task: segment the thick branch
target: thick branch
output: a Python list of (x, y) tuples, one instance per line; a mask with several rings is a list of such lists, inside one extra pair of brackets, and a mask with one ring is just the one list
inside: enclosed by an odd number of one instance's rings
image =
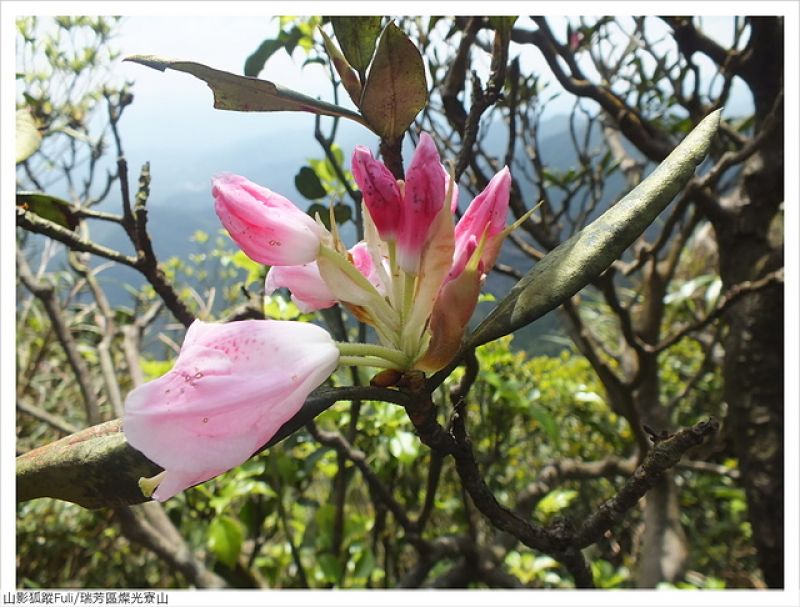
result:
[(124, 506), (116, 508), (114, 512), (123, 533), (126, 537), (152, 551), (168, 565), (183, 574), (190, 584), (198, 588), (223, 588), (228, 586), (224, 580), (209, 570), (192, 554), (191, 550), (172, 524), (160, 504), (149, 503), (135, 506)]
[[(146, 501), (137, 484), (140, 477), (152, 477), (161, 469), (125, 441), (121, 420), (116, 419), (81, 431), (33, 450), (17, 458), (17, 500), (21, 502), (40, 497), (51, 497), (73, 502), (87, 508), (137, 504)], [(404, 403), (408, 397), (399, 391), (370, 387), (347, 387), (343, 388), (320, 388), (310, 395), (300, 412), (282, 426), (276, 434), (260, 451), (281, 441), (338, 401), (357, 399)]]

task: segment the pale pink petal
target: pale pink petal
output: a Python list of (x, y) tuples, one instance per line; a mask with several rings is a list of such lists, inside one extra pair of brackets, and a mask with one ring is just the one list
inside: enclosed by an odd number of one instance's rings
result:
[(402, 201), (398, 185), (394, 177), (384, 164), (374, 159), (370, 151), (365, 146), (356, 146), (353, 155), (351, 165), (353, 176), (361, 191), (365, 205), (382, 239), (388, 241), (394, 239), (401, 223)]
[(382, 277), (388, 275), (388, 260), (384, 260), (383, 267), (384, 272), (380, 272), (373, 260), (374, 256), (370, 250), (366, 242), (362, 241), (352, 247), (349, 251), (352, 258), (353, 264), (363, 276), (365, 276), (381, 295), (386, 295), (386, 286)]
[(431, 137), (426, 133), (422, 133), (419, 142), (407, 171), (403, 195), (403, 214), (402, 229), (397, 238), (398, 263), (404, 271), (414, 274), (418, 273), (420, 257), (434, 219), (443, 205), (447, 187), (447, 182), (436, 147)]
[(251, 259), (269, 265), (296, 265), (312, 261), (316, 258), (324, 231), (312, 218), (298, 209), (283, 197), (240, 176), (224, 174), (212, 179), (212, 193), (215, 199), (215, 212), (233, 239)]
[(222, 324), (195, 321), (189, 330), (175, 365), (167, 374), (132, 391), (126, 399), (123, 427), (128, 442), (167, 472), (154, 497), (163, 500), (192, 485), (209, 479), (244, 462), (299, 410), (309, 393), (326, 379), (337, 365), (339, 353), (334, 342), (323, 329), (307, 323), (247, 320)]
[(468, 237), (456, 242), (452, 265), (447, 277), (446, 281), (452, 280), (461, 274), (469, 260), (478, 246), (477, 238), (473, 235), (468, 235)]
[(429, 326), (431, 333), (431, 339), (425, 354), (416, 364), (415, 368), (428, 372), (435, 372), (451, 361), (461, 347), (462, 339), (470, 318), (476, 306), (481, 285), (482, 267), (474, 268), (470, 267), (453, 279), (446, 282), (439, 291), (431, 314)]
[(279, 288), (288, 288), (292, 295), (292, 299), (301, 311), (306, 313), (330, 307), (336, 304), (335, 297), (320, 275), (319, 268), (316, 262), (294, 266), (272, 266), (267, 275), (265, 285), (265, 291), (268, 296)]

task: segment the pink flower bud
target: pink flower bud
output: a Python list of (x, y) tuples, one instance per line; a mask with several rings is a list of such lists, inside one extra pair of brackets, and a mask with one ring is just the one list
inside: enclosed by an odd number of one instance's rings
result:
[(481, 259), (484, 267), (484, 271), (489, 272), (494, 264), (503, 240), (503, 233), (506, 227), (506, 221), (509, 205), (511, 178), (509, 168), (505, 167), (494, 176), (486, 187), (471, 203), (455, 228), (455, 239), (454, 270), (458, 261), (464, 259), (464, 264), (469, 256), (464, 257), (464, 251), (472, 238), (478, 243), (485, 236), (486, 240)]
[(419, 142), (407, 171), (403, 194), (403, 205), (402, 228), (397, 238), (398, 263), (403, 270), (411, 274), (417, 274), (422, 250), (427, 240), (429, 231), (434, 220), (444, 203), (447, 187), (446, 172), (443, 171), (438, 152), (432, 138), (426, 133), (422, 133)]
[(241, 464), (273, 437), (280, 427), (299, 411), (309, 393), (330, 375), (338, 363), (339, 351), (328, 333), (319, 327), (306, 323), (265, 320), (247, 320), (221, 324), (196, 321), (190, 326), (174, 367), (166, 374), (133, 390), (126, 399), (123, 427), (128, 443), (166, 470), (153, 497), (162, 502), (194, 484), (198, 484)]
[(400, 228), (400, 222), (402, 210), (402, 201), (399, 187), (394, 177), (384, 164), (374, 159), (368, 148), (359, 145), (355, 148), (352, 159), (351, 166), (353, 177), (361, 190), (364, 202), (381, 238), (386, 241), (394, 240)]
[(233, 239), (252, 260), (268, 265), (296, 265), (311, 262), (316, 258), (321, 240), (325, 235), (325, 230), (310, 217), (283, 197), (238, 175), (223, 174), (212, 179), (212, 193), (215, 199), (215, 211)]
[(446, 280), (438, 294), (430, 318), (431, 339), (425, 354), (416, 364), (415, 368), (428, 372), (434, 372), (445, 366), (459, 351), (464, 333), (476, 306), (482, 282), (483, 269), (479, 262), (476, 267), (469, 265), (457, 276), (451, 280)]
[(294, 266), (274, 266), (270, 268), (265, 281), (265, 294), (270, 295), (279, 288), (288, 288), (291, 292), (291, 298), (301, 312), (306, 313), (331, 307), (336, 304), (336, 300), (330, 289), (321, 277), (319, 268), (316, 262)]

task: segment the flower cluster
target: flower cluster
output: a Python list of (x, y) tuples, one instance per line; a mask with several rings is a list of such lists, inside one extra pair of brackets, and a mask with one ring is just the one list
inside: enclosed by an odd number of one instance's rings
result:
[(266, 281), (267, 294), (286, 286), (301, 311), (319, 310), (340, 303), (346, 306), (357, 318), (373, 326), (383, 348), (369, 350), (369, 360), (374, 366), (434, 371), (446, 365), (458, 351), (465, 328), (477, 302), (481, 281), (494, 263), (507, 230), (506, 223), (511, 178), (507, 167), (495, 175), (481, 194), (474, 199), (455, 227), (453, 219), (458, 199), (457, 187), (442, 164), (432, 138), (423, 132), (403, 181), (395, 179), (391, 172), (363, 146), (356, 146), (351, 165), (353, 176), (363, 195), (365, 240), (347, 250), (337, 236), (287, 202), (283, 197), (234, 175), (216, 177), (213, 188), (218, 215), (234, 240), (253, 259), (271, 266)]
[(363, 194), (365, 239), (347, 250), (331, 220), (331, 231), (280, 195), (236, 175), (224, 174), (213, 179), (212, 190), (217, 214), (233, 239), (251, 259), (270, 266), (265, 285), (267, 293), (286, 287), (301, 311), (309, 312), (342, 303), (356, 318), (373, 326), (381, 344), (335, 343), (325, 330), (308, 323), (252, 320), (218, 324), (197, 321), (190, 327), (174, 368), (161, 378), (138, 387), (127, 396), (123, 426), (128, 442), (166, 470), (161, 475), (139, 481), (143, 492), (161, 501), (244, 462), (298, 412), (309, 393), (326, 379), (338, 365), (357, 365), (387, 369), (435, 371), (446, 365), (459, 350), (464, 332), (476, 305), (482, 280), (494, 263), (504, 238), (513, 227), (506, 226), (511, 178), (507, 167), (495, 175), (454, 226), (458, 197), (457, 185), (442, 164), (432, 138), (423, 133), (403, 181), (398, 179), (364, 147), (356, 146), (351, 165), (353, 176)]

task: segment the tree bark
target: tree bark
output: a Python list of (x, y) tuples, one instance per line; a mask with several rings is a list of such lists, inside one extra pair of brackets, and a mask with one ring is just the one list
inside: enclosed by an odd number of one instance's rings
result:
[[(726, 314), (728, 332), (725, 339), (724, 392), (729, 409), (728, 418), (740, 462), (741, 480), (746, 492), (751, 525), (761, 567), (767, 585), (774, 588), (783, 587), (783, 457), (783, 341), (784, 337), (782, 284), (746, 294)], [(711, 218), (719, 241), (720, 273), (725, 289), (744, 281), (756, 280), (783, 265), (782, 213), (784, 168), (783, 153), (783, 103), (778, 108), (776, 128), (760, 150), (745, 163), (739, 188), (722, 201), (723, 213)], [(743, 70), (754, 97), (756, 134), (772, 111), (783, 88), (783, 24), (780, 18), (751, 18), (751, 44)]]

